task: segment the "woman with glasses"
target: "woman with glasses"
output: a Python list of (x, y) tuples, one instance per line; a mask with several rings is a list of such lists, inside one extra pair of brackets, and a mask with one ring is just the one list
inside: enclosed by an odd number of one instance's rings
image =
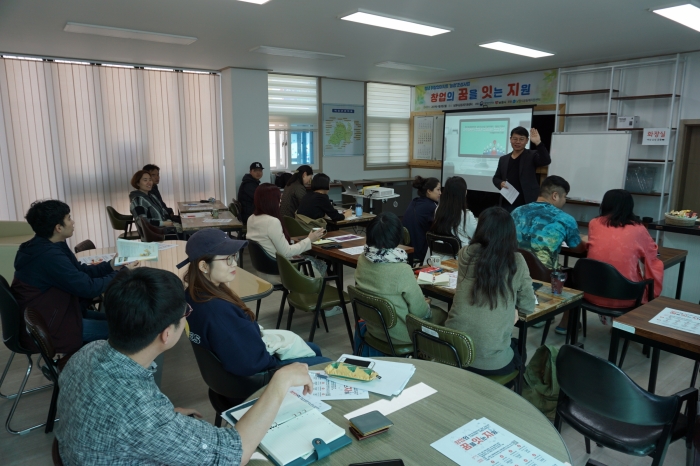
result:
[[(539, 194), (540, 189), (536, 174), (536, 168), (551, 164), (551, 157), (546, 147), (542, 144), (540, 135), (535, 128), (531, 128), (530, 133), (523, 126), (518, 126), (511, 131), (510, 138), (510, 144), (512, 148), (512, 152), (500, 157), (497, 169), (492, 180), (495, 187), (499, 190), (506, 187), (507, 182), (520, 194), (512, 204), (501, 197), (501, 205), (509, 212), (513, 211), (516, 207), (536, 201)], [(535, 150), (525, 149), (529, 139), (535, 145)]]
[(306, 343), (305, 353), (314, 356), (282, 360), (270, 353), (262, 336), (262, 329), (255, 320), (255, 315), (232, 290), (229, 285), (235, 278), (239, 251), (246, 245), (246, 241), (232, 240), (223, 231), (216, 229), (206, 229), (196, 232), (188, 241), (186, 247), (187, 259), (178, 265), (178, 269), (189, 264), (185, 280), (187, 285), (186, 300), (193, 310), (187, 319), (190, 329), (189, 337), (191, 341), (204, 347), (216, 355), (226, 371), (238, 376), (248, 376), (294, 362), (302, 362), (312, 365), (331, 361), (321, 355), (320, 347), (312, 343)]

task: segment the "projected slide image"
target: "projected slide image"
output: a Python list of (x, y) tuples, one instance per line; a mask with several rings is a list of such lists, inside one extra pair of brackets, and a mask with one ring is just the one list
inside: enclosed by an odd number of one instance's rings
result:
[(498, 157), (507, 154), (510, 118), (502, 118), (500, 119), (462, 119), (459, 123), (459, 157), (466, 157), (473, 156), (480, 157)]

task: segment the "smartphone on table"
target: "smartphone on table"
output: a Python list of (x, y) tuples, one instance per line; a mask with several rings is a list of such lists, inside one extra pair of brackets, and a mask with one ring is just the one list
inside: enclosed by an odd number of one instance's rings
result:
[(375, 362), (373, 361), (369, 361), (358, 359), (346, 357), (339, 359), (339, 362), (342, 362), (360, 367), (373, 368), (375, 364)]

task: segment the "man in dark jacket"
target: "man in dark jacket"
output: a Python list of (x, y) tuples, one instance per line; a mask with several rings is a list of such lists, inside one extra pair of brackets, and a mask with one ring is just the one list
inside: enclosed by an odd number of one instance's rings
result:
[[(101, 295), (117, 272), (112, 262), (105, 262), (95, 265), (86, 265), (79, 262), (66, 243), (66, 239), (73, 235), (75, 222), (71, 218), (69, 205), (57, 200), (34, 201), (25, 218), (35, 232), (35, 237), (20, 246), (15, 259), (15, 274), (11, 289), (22, 311), (29, 307), (38, 311), (44, 319), (48, 327), (51, 340), (57, 353), (68, 354), (77, 351), (84, 342), (108, 338), (108, 329), (104, 314), (85, 310), (91, 299)], [(33, 343), (28, 333), (22, 332), (19, 340), (24, 347), (38, 350)]]
[(160, 169), (157, 165), (151, 164), (146, 164), (142, 169), (150, 174), (153, 185), (150, 194), (156, 197), (161, 204), (164, 209), (172, 216), (174, 216), (174, 212), (173, 209), (168, 207), (164, 201), (160, 192), (159, 191), (158, 186), (160, 178)]
[[(518, 192), (518, 196), (512, 204), (501, 199), (501, 205), (510, 212), (520, 206), (536, 201), (539, 195), (540, 188), (536, 175), (536, 168), (549, 165), (552, 161), (547, 149), (541, 141), (540, 135), (535, 128), (531, 128), (530, 135), (524, 127), (518, 126), (511, 131), (510, 141), (513, 151), (510, 153), (500, 157), (497, 170), (493, 177), (493, 184), (498, 189), (504, 188), (507, 182)], [(535, 146), (535, 150), (525, 149), (529, 135), (531, 141)]]
[(242, 220), (244, 224), (246, 223), (248, 218), (254, 213), (254, 198), (255, 192), (261, 182), (260, 181), (263, 175), (263, 165), (259, 162), (255, 162), (250, 165), (249, 174), (244, 175), (238, 193), (238, 200), (242, 206)]

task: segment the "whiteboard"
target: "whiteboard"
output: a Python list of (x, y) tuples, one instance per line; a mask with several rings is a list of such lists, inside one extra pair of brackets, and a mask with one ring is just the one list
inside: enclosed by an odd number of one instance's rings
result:
[(551, 151), (552, 162), (549, 166), (548, 174), (561, 176), (570, 183), (571, 188), (568, 197), (572, 199), (601, 202), (605, 192), (611, 189), (624, 189), (631, 138), (631, 132), (571, 133), (554, 133), (552, 138)]

